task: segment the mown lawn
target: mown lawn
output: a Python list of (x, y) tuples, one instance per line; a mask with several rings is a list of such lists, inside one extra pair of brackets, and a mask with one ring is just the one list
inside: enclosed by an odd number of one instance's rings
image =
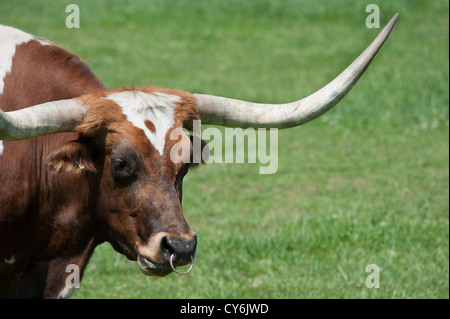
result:
[[(187, 276), (171, 275), (163, 279), (144, 277), (135, 263), (116, 253), (107, 243), (97, 248), (75, 298), (449, 298), (449, 6), (446, 0), (421, 1), (405, 0), (379, 1), (309, 0), (305, 1), (241, 0), (63, 1), (16, 1), (0, 2), (0, 23), (14, 26), (51, 40), (81, 56), (108, 87), (156, 85), (268, 103), (285, 103), (310, 94), (340, 73), (372, 40), (380, 30), (365, 28), (366, 6), (371, 3), (379, 4), (382, 27), (397, 11), (400, 17), (392, 34), (361, 80), (339, 105), (316, 121), (300, 127), (279, 131), (278, 170), (274, 175), (259, 175), (259, 164), (208, 164), (191, 171), (185, 180), (183, 203), (186, 219), (199, 238), (194, 270)], [(65, 6), (70, 3), (78, 4), (81, 11), (81, 29), (67, 29)], [(380, 266), (380, 288), (366, 288), (366, 267), (369, 263)]]

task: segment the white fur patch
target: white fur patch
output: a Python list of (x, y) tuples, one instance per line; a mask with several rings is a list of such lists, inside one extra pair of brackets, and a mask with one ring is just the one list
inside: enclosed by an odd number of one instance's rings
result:
[[(174, 124), (174, 118), (176, 103), (182, 100), (180, 96), (157, 92), (151, 93), (147, 93), (140, 91), (126, 91), (118, 93), (111, 93), (105, 98), (112, 100), (122, 108), (122, 112), (127, 116), (127, 120), (131, 122), (134, 126), (144, 130), (147, 137), (158, 152), (162, 155), (165, 147), (165, 139), (167, 132)], [(150, 131), (144, 123), (148, 119), (155, 127), (155, 132)]]
[(11, 72), (12, 64), (13, 59), (15, 52), (17, 46), (30, 41), (35, 40), (39, 41), (42, 45), (48, 45), (52, 43), (37, 38), (32, 35), (12, 27), (0, 25), (0, 94), (2, 94), (4, 87), (4, 79), (7, 74)]
[(0, 156), (2, 156), (4, 151), (3, 141), (0, 140)]

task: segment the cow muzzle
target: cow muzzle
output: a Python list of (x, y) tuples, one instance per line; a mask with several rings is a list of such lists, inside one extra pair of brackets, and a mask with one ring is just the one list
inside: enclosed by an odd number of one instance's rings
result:
[[(149, 242), (144, 246), (138, 246), (138, 257), (137, 259), (140, 270), (146, 275), (151, 276), (163, 276), (167, 275), (173, 271), (178, 274), (183, 275), (187, 274), (192, 270), (194, 263), (195, 252), (197, 244), (197, 238), (195, 233), (191, 231), (181, 235), (165, 232), (160, 232), (150, 238)], [(187, 265), (188, 263), (190, 265), (187, 271), (180, 271), (175, 267)]]

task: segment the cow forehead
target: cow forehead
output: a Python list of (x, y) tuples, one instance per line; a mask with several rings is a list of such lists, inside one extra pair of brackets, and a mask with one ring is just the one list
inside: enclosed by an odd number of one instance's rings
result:
[[(175, 110), (177, 103), (181, 101), (181, 97), (177, 95), (158, 92), (149, 93), (141, 91), (125, 91), (121, 92), (108, 94), (105, 98), (113, 101), (120, 106), (128, 121), (132, 123), (136, 127), (142, 129), (150, 142), (161, 155), (163, 154), (165, 145), (166, 135), (168, 131), (175, 124)], [(148, 125), (148, 120), (153, 126)]]

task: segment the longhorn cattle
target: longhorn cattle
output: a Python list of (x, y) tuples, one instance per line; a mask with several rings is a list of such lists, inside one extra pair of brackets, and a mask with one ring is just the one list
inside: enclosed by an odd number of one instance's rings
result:
[(96, 246), (108, 241), (116, 250), (135, 262), (146, 275), (165, 276), (180, 266), (193, 263), (197, 240), (196, 235), (189, 227), (183, 216), (181, 201), (183, 179), (191, 165), (188, 161), (176, 163), (170, 159), (170, 149), (176, 142), (168, 137), (174, 129), (191, 128), (194, 120), (201, 120), (203, 124), (261, 128), (287, 128), (305, 123), (323, 114), (343, 98), (361, 76), (388, 36), (397, 19), (396, 14), (372, 43), (354, 62), (329, 84), (308, 97), (291, 103), (275, 105), (259, 104), (210, 95), (188, 93), (183, 91), (154, 87), (140, 89), (108, 90), (83, 61), (69, 52), (49, 42), (8, 26), (0, 26), (0, 190), (0, 297), (53, 298), (70, 296), (70, 287), (66, 286), (67, 265), (76, 265), (83, 272)]

